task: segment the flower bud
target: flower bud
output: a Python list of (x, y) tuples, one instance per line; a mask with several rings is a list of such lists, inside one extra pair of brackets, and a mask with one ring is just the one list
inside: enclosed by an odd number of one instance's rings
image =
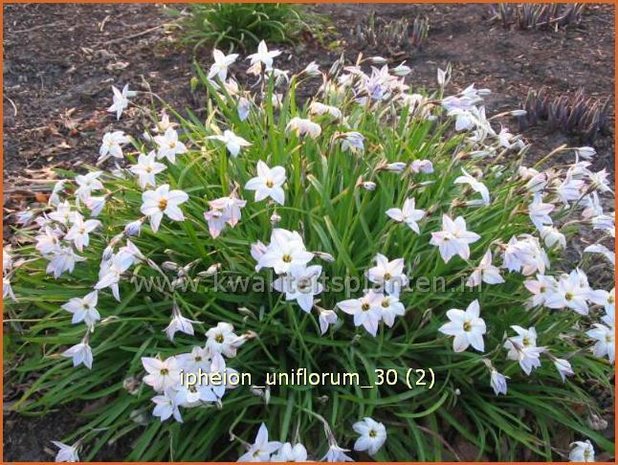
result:
[(220, 270), (222, 266), (221, 263), (216, 263), (212, 265), (204, 272), (198, 273), (199, 276), (203, 276), (207, 277), (215, 275)]
[(311, 77), (315, 77), (320, 76), (321, 73), (319, 69), (319, 65), (318, 65), (313, 61), (303, 70), (303, 74), (304, 73)]
[(134, 395), (139, 391), (140, 381), (136, 378), (132, 376), (129, 377), (123, 380), (123, 388), (129, 392), (129, 394)]
[(281, 220), (281, 216), (276, 213), (273, 213), (271, 216), (270, 221), (273, 226), (276, 226)]
[(369, 59), (373, 64), (382, 65), (387, 63), (387, 59), (383, 57), (379, 56), (373, 56), (375, 57), (370, 57)]
[(130, 237), (134, 236), (138, 236), (141, 232), (142, 220), (140, 219), (127, 224), (124, 229), (125, 236), (126, 235)]
[(434, 172), (432, 171), (434, 171), (432, 162), (429, 160), (414, 160), (411, 165), (411, 170), (415, 173), (420, 173), (429, 174)]
[(237, 111), (238, 115), (241, 121), (245, 121), (248, 118), (251, 104), (249, 100), (243, 97), (242, 97), (238, 100)]
[(401, 77), (408, 75), (411, 71), (411, 68), (401, 63), (401, 64), (391, 70), (394, 75)]
[(109, 245), (104, 249), (103, 253), (102, 258), (104, 261), (108, 261), (109, 260), (113, 257), (114, 253), (114, 250), (112, 246), (110, 245)]
[(169, 271), (177, 271), (180, 267), (177, 263), (170, 261), (166, 261), (161, 264), (161, 268), (162, 268)]
[(90, 210), (93, 217), (97, 217), (100, 214), (106, 203), (106, 198), (103, 196), (97, 197), (91, 196), (84, 201), (88, 209)]
[(330, 254), (325, 252), (315, 251), (317, 252), (313, 252), (315, 256), (327, 262), (331, 262), (331, 263), (335, 261), (335, 258)]
[(575, 149), (575, 152), (577, 156), (582, 158), (586, 160), (590, 160), (591, 159), (596, 155), (596, 151), (593, 147), (585, 146), (584, 147), (580, 147)]
[(390, 163), (386, 165), (385, 170), (393, 172), (400, 173), (404, 171), (407, 165), (403, 162), (393, 162), (395, 163)]

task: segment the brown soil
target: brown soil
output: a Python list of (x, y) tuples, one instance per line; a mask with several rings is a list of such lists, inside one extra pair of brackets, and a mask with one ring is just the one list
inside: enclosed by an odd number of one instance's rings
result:
[[(48, 179), (54, 167), (76, 169), (95, 160), (102, 135), (113, 127), (130, 131), (139, 124), (131, 111), (118, 122), (105, 110), (111, 103), (111, 84), (121, 86), (128, 82), (136, 90), (149, 88), (177, 108), (199, 107), (199, 98), (190, 91), (192, 48), (180, 45), (167, 26), (173, 20), (160, 5), (137, 5), (106, 4), (76, 5), (24, 4), (4, 6), (4, 145), (5, 215), (24, 204), (33, 179)], [(581, 24), (558, 31), (531, 31), (509, 30), (489, 21), (487, 5), (392, 5), (331, 4), (311, 8), (330, 17), (330, 28), (319, 40), (310, 34), (296, 45), (278, 47), (286, 52), (278, 64), (283, 68), (296, 70), (313, 60), (326, 67), (344, 50), (351, 60), (361, 51), (365, 56), (380, 55), (398, 61), (404, 60), (414, 69), (409, 79), (414, 88), (433, 86), (437, 67), (453, 66), (452, 92), (473, 82), (494, 92), (487, 100), (488, 114), (519, 107), (529, 89), (547, 86), (553, 95), (584, 89), (587, 96), (603, 99), (614, 97), (614, 5), (589, 5)], [(60, 439), (76, 425), (71, 409), (38, 419), (4, 415), (4, 460), (49, 460), (49, 439)], [(430, 25), (429, 37), (422, 48), (402, 53), (371, 47), (360, 41), (354, 32), (358, 24), (364, 24), (372, 10), (380, 18), (391, 19), (427, 17)], [(541, 125), (525, 130), (524, 135), (533, 145), (533, 153), (543, 153), (563, 143), (580, 145), (582, 141)], [(593, 140), (599, 156), (594, 167), (614, 170), (614, 134), (610, 132)], [(198, 51), (197, 61), (207, 67), (210, 57), (209, 50)], [(121, 449), (98, 459), (123, 459)], [(16, 394), (5, 385), (5, 402)], [(14, 195), (16, 185), (25, 188), (26, 194)]]

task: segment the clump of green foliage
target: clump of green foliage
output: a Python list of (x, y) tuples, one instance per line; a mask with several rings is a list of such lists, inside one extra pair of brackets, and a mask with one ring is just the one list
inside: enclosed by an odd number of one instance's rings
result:
[[(531, 212), (545, 198), (557, 224), (575, 224), (580, 196), (605, 187), (602, 174), (585, 172), (581, 165), (545, 166), (559, 150), (583, 154), (585, 150), (561, 147), (528, 169), (524, 167), (527, 146), (504, 128), (498, 134), (481, 105), (486, 90), (471, 87), (445, 97), (446, 74), (438, 72), (439, 88), (426, 95), (414, 94), (402, 77), (410, 71), (403, 66), (378, 68), (359, 58), (354, 67), (341, 60), (324, 73), (313, 64), (285, 79), (275, 68), (265, 43), (252, 68), (259, 80), (249, 88), (220, 77), (228, 71), (219, 62), (209, 74), (198, 68), (196, 89), (206, 97), (206, 117), (169, 108), (162, 117), (142, 107), (147, 123), (130, 137), (118, 132), (105, 134), (102, 149), (115, 148), (114, 163), (85, 177), (68, 174), (49, 202), (21, 218), (27, 224), (15, 232), (15, 248), (4, 254), (4, 290), (13, 339), (22, 360), (10, 378), (12, 385), (24, 388), (13, 408), (27, 415), (43, 414), (75, 400), (90, 404), (85, 424), (63, 440), (79, 446), (82, 459), (91, 460), (108, 444), (133, 433), (128, 460), (230, 460), (246, 454), (257, 431), (268, 427), (271, 440), (302, 442), (312, 460), (324, 458), (337, 442), (357, 460), (367, 459), (353, 429), (363, 418), (374, 417), (388, 434), (373, 454), (375, 460), (439, 461), (458, 457), (451, 443), (468, 443), (477, 459), (520, 460), (528, 454), (547, 461), (568, 456), (568, 448), (557, 442), (567, 434), (569, 440), (591, 439), (600, 450), (613, 454), (614, 444), (588, 421), (604, 414), (589, 386), (591, 382), (612, 393), (613, 353), (597, 334), (613, 335), (613, 292), (588, 289), (584, 258), (570, 275), (559, 274), (561, 232), (543, 226), (537, 232)], [(158, 381), (196, 353), (218, 373), (223, 362), (215, 331), (222, 322), (236, 334), (223, 353), (230, 368), (253, 376), (255, 386), (239, 386), (200, 402), (187, 401), (180, 381), (166, 388)], [(375, 322), (373, 330), (349, 311), (366, 289), (334, 284), (350, 279), (368, 285), (384, 258), (399, 260), (411, 285), (397, 295), (381, 296), (381, 306), (400, 298), (402, 312), (390, 322), (368, 303), (358, 307)], [(280, 260), (286, 264), (308, 255), (326, 281), (306, 310), (270, 283), (267, 256), (287, 247)], [(258, 389), (268, 373), (287, 373), (302, 367), (313, 373), (357, 373), (361, 382), (352, 386), (288, 384)], [(72, 318), (73, 304), (98, 291), (98, 315), (87, 325)], [(542, 278), (554, 295), (578, 280), (566, 303), (549, 306), (532, 293)], [(257, 288), (214, 285), (214, 280), (230, 277), (269, 285)], [(477, 307), (476, 317), (465, 321), (453, 340), (450, 320)], [(305, 104), (297, 101), (298, 92), (315, 81), (323, 84)], [(474, 328), (484, 328), (469, 348), (459, 335)], [(115, 92), (115, 108), (128, 106), (129, 88)], [(272, 197), (260, 198), (257, 183), (262, 178)], [(145, 184), (138, 168), (149, 165), (152, 180)], [(164, 415), (159, 405), (164, 401), (180, 410)], [(141, 282), (155, 283), (162, 276), (166, 285), (138, 286)], [(84, 244), (88, 220), (95, 226)], [(609, 221), (597, 215), (599, 228)]]
[(248, 49), (253, 47), (263, 40), (269, 43), (281, 43), (288, 42), (297, 35), (300, 31), (308, 29), (315, 20), (316, 16), (309, 13), (305, 6), (293, 4), (260, 3), (254, 4), (220, 3), (216, 4), (193, 4), (189, 11), (189, 15), (183, 23), (184, 40), (190, 43), (194, 43), (196, 48), (206, 45), (229, 49), (244, 48)]

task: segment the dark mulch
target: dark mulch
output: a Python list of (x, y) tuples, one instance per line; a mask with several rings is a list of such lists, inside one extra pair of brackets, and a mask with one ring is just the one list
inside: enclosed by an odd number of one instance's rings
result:
[[(180, 45), (167, 26), (172, 20), (159, 5), (76, 5), (25, 4), (4, 6), (4, 145), (5, 215), (28, 199), (33, 179), (50, 179), (54, 167), (75, 169), (96, 159), (102, 133), (113, 128), (131, 131), (138, 123), (130, 111), (119, 123), (105, 111), (111, 102), (111, 85), (123, 86), (126, 82), (139, 91), (148, 83), (153, 91), (177, 108), (199, 106), (199, 97), (190, 91), (193, 55), (191, 48)], [(555, 95), (583, 89), (588, 96), (603, 99), (614, 97), (614, 5), (589, 5), (581, 24), (557, 32), (508, 30), (488, 22), (487, 5), (383, 5), (331, 4), (311, 8), (330, 17), (330, 29), (320, 41), (308, 35), (298, 45), (278, 47), (286, 52), (278, 63), (281, 67), (296, 70), (313, 60), (327, 67), (344, 50), (351, 60), (361, 51), (366, 56), (379, 55), (407, 62), (414, 70), (409, 79), (414, 87), (427, 87), (435, 83), (436, 67), (453, 66), (452, 90), (459, 89), (473, 82), (494, 92), (487, 100), (488, 114), (520, 106), (530, 88), (545, 86)], [(37, 419), (4, 415), (4, 460), (48, 460), (52, 457), (44, 451), (51, 439), (60, 439), (75, 427), (75, 407)], [(358, 24), (364, 24), (373, 10), (378, 17), (390, 19), (428, 17), (430, 25), (429, 38), (422, 48), (401, 53), (367, 46), (354, 34)], [(533, 145), (533, 155), (545, 152), (563, 143), (579, 145), (585, 142), (542, 125), (525, 130), (524, 135)], [(614, 133), (596, 137), (593, 143), (599, 154), (595, 167), (614, 170)], [(122, 459), (122, 447), (113, 446), (102, 459)], [(202, 50), (196, 58), (208, 67), (209, 50)], [(10, 386), (5, 386), (5, 401), (16, 395)]]
[[(32, 175), (31, 170), (56, 166), (76, 167), (95, 158), (101, 135), (110, 128), (131, 125), (124, 120), (119, 125), (105, 110), (111, 99), (110, 85), (129, 83), (138, 90), (146, 80), (155, 92), (177, 107), (195, 106), (189, 85), (193, 55), (190, 47), (181, 47), (164, 25), (173, 20), (156, 5), (31, 5), (5, 5), (4, 120), (5, 134), (4, 163), (5, 179), (18, 175)], [(488, 99), (489, 111), (516, 108), (530, 89), (545, 86), (555, 95), (584, 88), (586, 95), (603, 99), (612, 97), (614, 69), (613, 5), (590, 5), (581, 24), (557, 32), (505, 30), (501, 25), (489, 23), (486, 5), (322, 5), (313, 9), (329, 15), (337, 33), (338, 46), (326, 45), (328, 40), (306, 40), (295, 46), (280, 46), (287, 52), (280, 61), (281, 67), (297, 68), (311, 60), (328, 66), (343, 48), (351, 59), (357, 54), (390, 56), (389, 51), (360, 42), (354, 32), (374, 9), (378, 17), (390, 19), (428, 17), (430, 25), (429, 38), (421, 49), (397, 54), (396, 59), (404, 60), (415, 69), (409, 80), (415, 85), (426, 86), (434, 83), (436, 67), (452, 63), (454, 70), (453, 89), (474, 82), (480, 87), (489, 87), (494, 93)], [(577, 143), (577, 139), (540, 127), (524, 133), (539, 150), (546, 150), (566, 141)], [(613, 134), (596, 139), (595, 144), (607, 167), (613, 167)], [(208, 50), (197, 55), (204, 66), (208, 64)]]

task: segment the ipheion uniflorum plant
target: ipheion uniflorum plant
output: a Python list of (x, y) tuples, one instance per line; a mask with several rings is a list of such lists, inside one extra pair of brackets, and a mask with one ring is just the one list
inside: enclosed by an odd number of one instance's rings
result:
[[(114, 88), (112, 112), (119, 119), (127, 109), (150, 119), (141, 135), (112, 130), (104, 135), (97, 167), (84, 174), (62, 173), (47, 203), (18, 214), (12, 244), (4, 248), (4, 296), (10, 321), (24, 322), (15, 337), (26, 356), (14, 376), (37, 375), (14, 408), (33, 413), (73, 401), (104, 404), (61, 444), (56, 460), (92, 459), (105, 444), (137, 430), (128, 459), (283, 461), (327, 460), (437, 460), (458, 458), (441, 435), (455, 433), (475, 446), (479, 457), (514, 460), (523, 447), (542, 459), (593, 459), (593, 444), (611, 454), (614, 446), (588, 421), (603, 410), (586, 388), (591, 381), (609, 390), (614, 358), (614, 291), (590, 284), (585, 270), (593, 256), (613, 267), (614, 215), (603, 210), (601, 198), (613, 195), (606, 171), (591, 172), (592, 147), (560, 147), (530, 167), (525, 161), (528, 145), (504, 126), (510, 112), (487, 118), (482, 100), (489, 91), (472, 86), (448, 96), (449, 71), (438, 70), (438, 89), (427, 95), (414, 93), (407, 82), (408, 66), (373, 65), (370, 57), (348, 65), (341, 60), (324, 72), (313, 62), (297, 74), (274, 67), (280, 53), (260, 44), (239, 84), (232, 71), (244, 69), (240, 56), (215, 50), (211, 71), (198, 70), (197, 90), (207, 95), (206, 111), (180, 113), (169, 107), (157, 115), (136, 104), (143, 93)], [(357, 373), (362, 385), (265, 385), (265, 376), (302, 368), (311, 373)], [(597, 241), (589, 244), (577, 263), (562, 260), (576, 227), (594, 230)], [(551, 446), (556, 431), (573, 430), (572, 449)], [(304, 102), (296, 100), (299, 87), (314, 91)], [(569, 164), (554, 164), (558, 152), (570, 160)], [(243, 375), (250, 376), (250, 385), (233, 383)], [(419, 378), (431, 374), (433, 388)]]

